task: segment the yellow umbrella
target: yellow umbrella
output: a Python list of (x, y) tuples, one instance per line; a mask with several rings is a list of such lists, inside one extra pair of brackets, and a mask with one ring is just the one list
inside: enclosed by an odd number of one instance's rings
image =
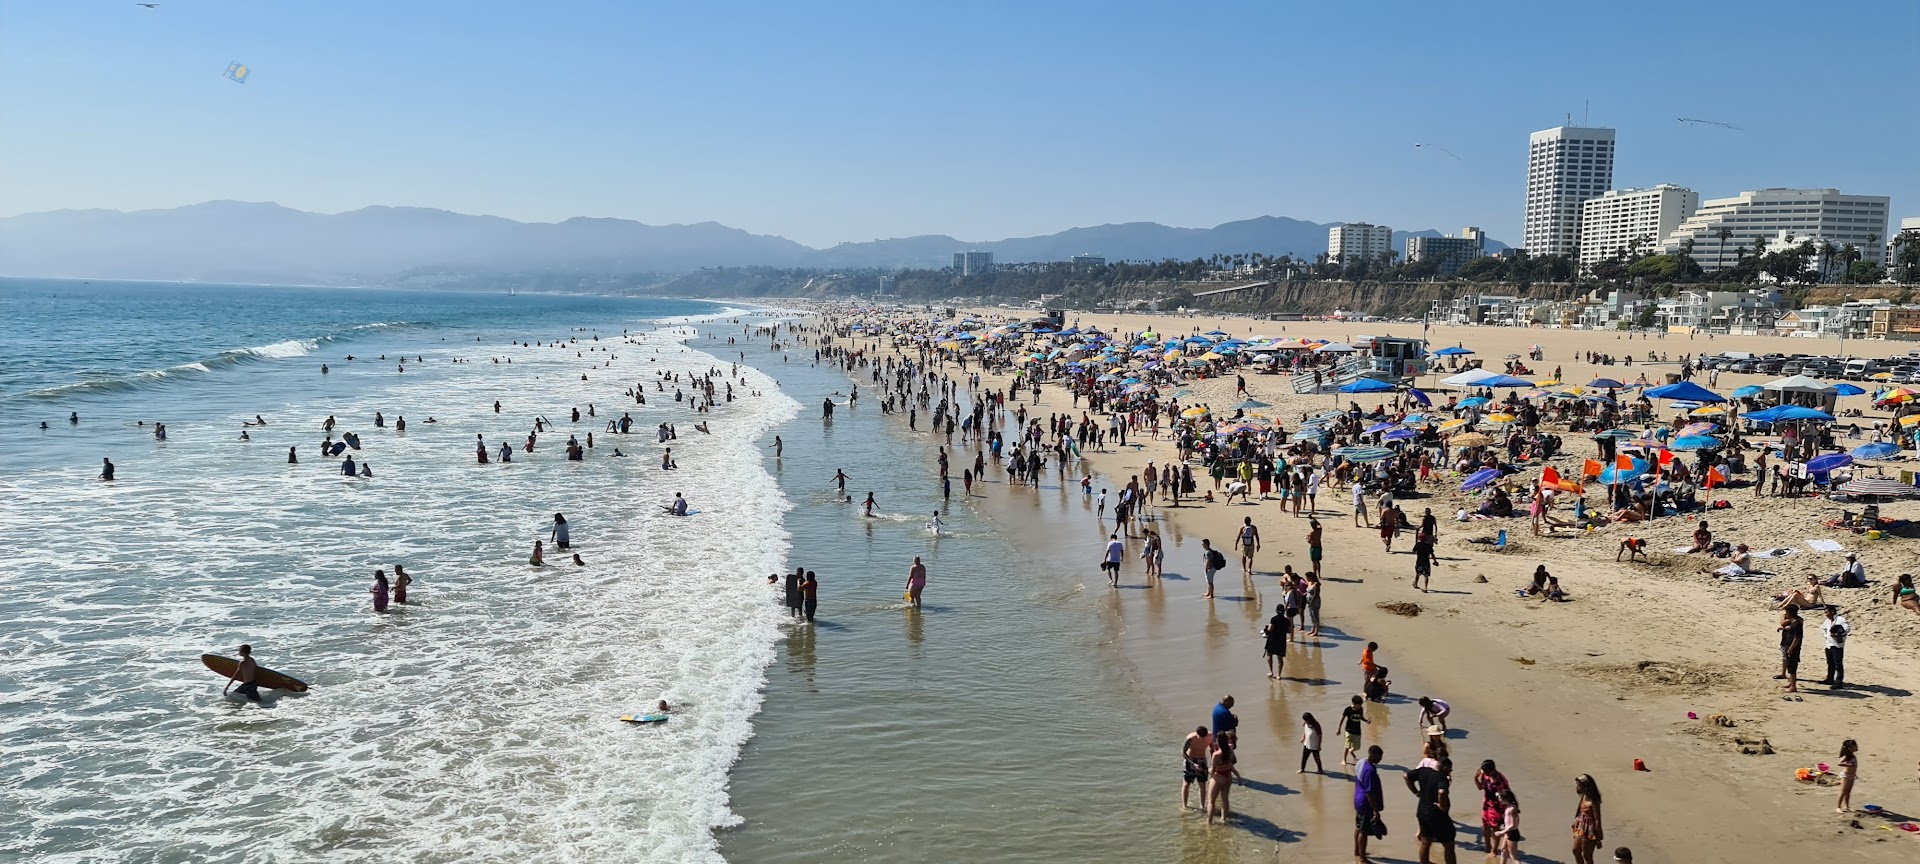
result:
[(1452, 419), (1441, 424), (1437, 427), (1437, 431), (1446, 432), (1467, 425), (1468, 421), (1465, 419)]
[(1209, 409), (1202, 407), (1194, 407), (1183, 411), (1181, 416), (1185, 418), (1195, 418), (1207, 416), (1210, 412)]
[(1703, 406), (1690, 412), (1690, 416), (1699, 417), (1719, 415), (1725, 413), (1726, 409), (1723, 405), (1711, 405)]
[(1891, 372), (1879, 372), (1868, 377), (1874, 380), (1889, 380), (1893, 377)]
[(1582, 396), (1589, 392), (1585, 386), (1575, 385), (1564, 388), (1561, 392), (1576, 396)]
[(1555, 386), (1559, 385), (1562, 383), (1559, 379), (1555, 378), (1536, 382), (1536, 386), (1542, 387)]
[(1511, 423), (1516, 419), (1514, 415), (1507, 413), (1497, 413), (1489, 415), (1485, 418), (1486, 422), (1494, 424), (1507, 424)]
[(1920, 414), (1910, 415), (1900, 418), (1899, 423), (1903, 426), (1909, 426), (1920, 422)]
[(1223, 355), (1210, 351), (1209, 351), (1199, 357), (1200, 360), (1213, 361), (1225, 359)]

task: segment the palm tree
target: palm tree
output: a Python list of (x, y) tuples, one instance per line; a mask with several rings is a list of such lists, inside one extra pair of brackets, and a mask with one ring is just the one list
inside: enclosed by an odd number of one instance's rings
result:
[(1836, 245), (1829, 240), (1823, 240), (1817, 248), (1820, 256), (1821, 265), (1820, 267), (1821, 279), (1824, 283), (1832, 278), (1832, 266), (1840, 250)]
[(1723, 225), (1712, 232), (1719, 242), (1716, 251), (1716, 271), (1725, 269), (1724, 258), (1724, 247), (1726, 240), (1731, 238), (1734, 233), (1730, 227)]

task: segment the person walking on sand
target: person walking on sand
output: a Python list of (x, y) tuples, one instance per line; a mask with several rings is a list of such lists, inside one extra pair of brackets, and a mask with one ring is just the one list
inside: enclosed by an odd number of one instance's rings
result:
[(1275, 613), (1263, 630), (1265, 645), (1265, 654), (1269, 669), (1268, 678), (1280, 681), (1283, 673), (1292, 620), (1286, 605), (1280, 605), (1275, 607)]
[(1111, 587), (1117, 588), (1119, 571), (1125, 552), (1124, 542), (1119, 540), (1117, 533), (1112, 533), (1106, 546), (1101, 564), (1101, 568), (1106, 574)]
[(1215, 574), (1226, 566), (1224, 555), (1212, 547), (1209, 539), (1202, 539), (1203, 566), (1206, 584), (1205, 600), (1214, 598)]
[(1192, 809), (1189, 803), (1191, 790), (1195, 784), (1199, 784), (1202, 793), (1204, 806), (1208, 791), (1206, 786), (1209, 776), (1208, 759), (1213, 737), (1206, 726), (1199, 726), (1184, 739), (1182, 747), (1183, 761), (1183, 778), (1181, 788), (1181, 809), (1186, 810)]
[(1235, 543), (1241, 554), (1241, 560), (1244, 575), (1250, 577), (1254, 575), (1254, 558), (1259, 546), (1259, 533), (1250, 516), (1243, 518), (1243, 523), (1236, 537)]
[(1323, 555), (1322, 538), (1322, 526), (1316, 519), (1310, 518), (1307, 539), (1311, 571), (1316, 579), (1322, 578), (1322, 559)]
[(1364, 483), (1357, 480), (1352, 484), (1352, 496), (1354, 523), (1355, 527), (1362, 527), (1369, 528), (1373, 527), (1369, 517), (1366, 500), (1366, 488)]
[(1579, 797), (1572, 827), (1573, 842), (1572, 851), (1576, 864), (1594, 864), (1595, 854), (1604, 840), (1604, 829), (1601, 806), (1601, 793), (1591, 775), (1583, 774), (1575, 778), (1576, 790)]
[(920, 556), (915, 556), (910, 567), (906, 587), (907, 600), (912, 607), (920, 608), (922, 604), (921, 597), (927, 582), (927, 570)]
[(1783, 690), (1787, 693), (1797, 693), (1797, 668), (1799, 664), (1804, 630), (1804, 623), (1797, 608), (1789, 606), (1782, 610), (1782, 618), (1777, 628), (1780, 638), (1781, 672), (1773, 677), (1787, 682)]
[(1834, 812), (1844, 814), (1852, 812), (1850, 800), (1852, 790), (1857, 777), (1857, 742), (1851, 738), (1843, 741), (1837, 762), (1841, 779), (1840, 788)]
[(1383, 833), (1383, 826), (1377, 825), (1384, 807), (1383, 792), (1377, 767), (1383, 756), (1383, 749), (1377, 745), (1369, 746), (1366, 758), (1359, 763), (1356, 774), (1353, 798), (1355, 818), (1354, 844), (1356, 861), (1365, 864), (1370, 861), (1367, 852), (1369, 839), (1376, 833)]
[(1502, 794), (1510, 789), (1508, 781), (1498, 770), (1494, 761), (1490, 759), (1483, 761), (1474, 778), (1474, 786), (1483, 793), (1479, 842), (1490, 858), (1499, 851), (1499, 835), (1504, 822), (1504, 803), (1501, 799)]
[(1303, 713), (1302, 749), (1299, 769), (1295, 773), (1304, 774), (1307, 762), (1310, 756), (1316, 768), (1316, 773), (1324, 775), (1325, 773), (1321, 757), (1323, 730), (1316, 718), (1310, 713)]
[(1432, 565), (1434, 557), (1434, 544), (1432, 536), (1424, 531), (1416, 535), (1413, 550), (1415, 558), (1414, 567), (1414, 587), (1424, 592), (1429, 592), (1432, 572)]
[(1418, 830), (1416, 836), (1420, 864), (1430, 864), (1430, 848), (1435, 844), (1441, 845), (1444, 864), (1456, 864), (1457, 860), (1455, 847), (1456, 827), (1449, 813), (1452, 764), (1450, 758), (1441, 757), (1434, 767), (1419, 767), (1407, 773), (1404, 778), (1409, 791), (1417, 797), (1416, 820)]
[(1351, 704), (1343, 709), (1340, 719), (1344, 745), (1342, 757), (1342, 766), (1351, 764), (1358, 758), (1360, 750), (1362, 724), (1370, 722), (1365, 710), (1363, 696), (1356, 695), (1351, 698)]

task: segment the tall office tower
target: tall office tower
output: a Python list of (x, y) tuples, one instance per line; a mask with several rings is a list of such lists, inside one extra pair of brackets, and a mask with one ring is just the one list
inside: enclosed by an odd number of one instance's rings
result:
[(1527, 194), (1522, 246), (1532, 255), (1573, 254), (1578, 246), (1582, 203), (1612, 188), (1615, 136), (1614, 129), (1563, 126), (1531, 133), (1530, 139)]

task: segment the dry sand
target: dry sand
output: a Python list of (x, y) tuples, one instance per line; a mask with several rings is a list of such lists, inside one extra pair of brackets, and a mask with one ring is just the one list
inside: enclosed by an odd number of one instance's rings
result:
[[(1871, 541), (1822, 527), (1838, 507), (1815, 499), (1754, 499), (1748, 488), (1725, 491), (1735, 508), (1710, 514), (1716, 537), (1799, 551), (1767, 568), (1779, 574), (1766, 583), (1725, 584), (1705, 572), (1725, 562), (1663, 552), (1685, 544), (1694, 526), (1681, 517), (1632, 528), (1651, 540), (1651, 564), (1614, 564), (1618, 530), (1534, 538), (1525, 519), (1461, 524), (1445, 520), (1458, 506), (1457, 478), (1448, 478), (1401, 503), (1411, 516), (1430, 505), (1443, 521), (1432, 595), (1411, 588), (1410, 538), (1387, 555), (1375, 531), (1353, 527), (1346, 492), (1324, 488), (1318, 502), (1327, 534), (1326, 630), (1290, 657), (1285, 682), (1266, 679), (1258, 633), (1279, 595), (1271, 575), (1287, 564), (1304, 568), (1306, 521), (1281, 512), (1276, 502), (1152, 509), (1169, 543), (1167, 573), (1176, 575), (1151, 589), (1116, 592), (1112, 609), (1125, 628), (1122, 645), (1169, 722), (1168, 807), (1178, 786), (1172, 754), (1179, 734), (1202, 722), (1219, 694), (1235, 693), (1244, 731), (1241, 768), (1255, 783), (1235, 794), (1254, 831), (1204, 830), (1189, 859), (1342, 860), (1351, 846), (1350, 781), (1297, 775), (1299, 714), (1311, 710), (1327, 727), (1329, 773), (1340, 770), (1335, 720), (1358, 684), (1358, 646), (1377, 640), (1398, 694), (1364, 736), (1387, 749), (1386, 766), (1409, 766), (1418, 759), (1415, 695), (1433, 695), (1454, 705), (1455, 816), (1465, 841), (1479, 811), (1470, 776), (1481, 759), (1494, 758), (1513, 781), (1527, 815), (1528, 856), (1570, 861), (1567, 829), (1573, 808), (1572, 776), (1591, 772), (1607, 794), (1608, 848), (1624, 843), (1646, 861), (1753, 861), (1841, 853), (1866, 860), (1910, 859), (1920, 851), (1920, 837), (1882, 828), (1891, 819), (1833, 814), (1833, 789), (1794, 781), (1793, 769), (1836, 760), (1841, 738), (1860, 741), (1862, 770), (1853, 801), (1881, 805), (1902, 818), (1920, 818), (1920, 714), (1911, 698), (1920, 681), (1910, 659), (1920, 643), (1920, 617), (1888, 605), (1888, 580), (1916, 568), (1912, 540)], [(1807, 538), (1832, 538), (1859, 552), (1876, 587), (1839, 593), (1856, 633), (1848, 648), (1849, 691), (1803, 683), (1800, 702), (1780, 698), (1771, 593), (1841, 567), (1842, 557), (1808, 549)], [(1832, 353), (1834, 342), (1753, 337), (1618, 339), (1613, 333), (1499, 328), (1434, 328), (1434, 344), (1465, 344), (1491, 365), (1538, 342), (1548, 347), (1541, 375), (1560, 365), (1563, 380), (1581, 384), (1598, 374), (1630, 381), (1643, 365), (1592, 367), (1576, 361), (1577, 352), (1668, 351), (1677, 362), (1645, 369), (1652, 380), (1677, 367), (1678, 354), (1733, 350)], [(1197, 317), (1082, 315), (1079, 326), (1185, 333), (1191, 330), (1340, 339), (1366, 335), (1419, 335), (1418, 325), (1269, 322)], [(1227, 543), (1243, 516), (1252, 516), (1264, 539), (1253, 582), (1239, 586), (1236, 564), (1223, 573), (1218, 599), (1200, 600), (1198, 539)], [(1152, 459), (1163, 465), (1174, 457), (1168, 441), (1089, 456), (1096, 484), (1114, 488)], [(1396, 772), (1386, 773), (1390, 837), (1375, 847), (1382, 860), (1407, 860), (1412, 849), (1412, 803)], [(1296, 397), (1284, 376), (1247, 376), (1252, 393), (1285, 419), (1335, 405), (1332, 396)], [(1522, 601), (1511, 592), (1544, 562), (1577, 599), (1564, 605)], [(1192, 383), (1192, 402), (1235, 403), (1232, 377)], [(1022, 537), (1023, 544), (1083, 543), (1086, 561), (1096, 560), (1103, 537), (1091, 523), (1086, 538)], [(1802, 675), (1817, 679), (1823, 667), (1817, 633), (1810, 627)], [(1591, 438), (1569, 434), (1563, 469), (1593, 455)], [(1848, 342), (1849, 354), (1905, 354), (1905, 343)], [(1501, 528), (1514, 540), (1503, 553), (1465, 542)], [(1078, 412), (1062, 390), (1048, 387), (1037, 410)], [(1018, 505), (988, 503), (988, 511), (1020, 534)], [(1408, 618), (1375, 607), (1393, 601), (1419, 603), (1422, 613)], [(1920, 519), (1920, 504), (1883, 507), (1883, 515)], [(1721, 392), (1771, 377), (1722, 375)], [(1129, 559), (1124, 582), (1141, 584), (1137, 559)], [(1732, 728), (1686, 717), (1731, 717)], [(1841, 406), (1867, 408), (1867, 397), (1852, 397)]]

